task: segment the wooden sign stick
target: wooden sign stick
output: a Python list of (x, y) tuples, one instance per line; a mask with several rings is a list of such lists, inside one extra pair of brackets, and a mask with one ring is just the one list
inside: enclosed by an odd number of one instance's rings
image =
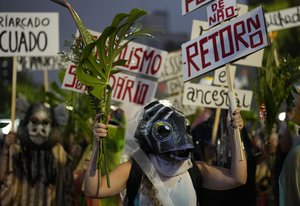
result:
[(16, 93), (17, 71), (17, 57), (15, 56), (13, 57), (12, 74), (12, 91), (11, 108), (11, 131), (14, 132), (15, 119), (16, 103)]
[(48, 92), (49, 88), (49, 84), (48, 71), (48, 67), (46, 66), (43, 71), (44, 75), (44, 86), (45, 92)]
[(211, 144), (215, 145), (217, 133), (218, 131), (218, 129), (220, 118), (221, 109), (219, 108), (217, 108), (216, 111), (214, 121), (213, 127), (212, 134)]
[[(233, 86), (233, 83), (231, 77), (230, 66), (231, 65), (227, 64), (226, 65), (227, 80), (228, 86), (228, 96), (230, 104), (230, 110), (233, 112), (236, 108), (236, 101), (235, 94)], [(243, 156), (242, 149), (241, 150), (242, 145), (240, 133), (239, 129), (237, 128), (238, 129), (234, 129), (234, 138), (236, 139), (237, 143), (237, 150), (235, 151), (241, 151), (237, 153), (237, 158), (242, 161), (243, 160)]]

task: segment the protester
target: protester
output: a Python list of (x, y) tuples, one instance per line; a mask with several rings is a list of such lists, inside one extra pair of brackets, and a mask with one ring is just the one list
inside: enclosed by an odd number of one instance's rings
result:
[[(59, 142), (60, 134), (58, 130), (58, 113), (61, 113), (61, 110), (54, 112), (54, 109), (43, 103), (38, 103), (30, 105), (25, 114), (18, 127), (16, 135), (21, 144), (12, 144), (9, 153), (9, 159), (7, 163), (5, 175), (2, 179), (0, 204), (1, 206), (22, 205), (33, 205), (56, 206), (61, 205), (68, 206), (73, 206), (72, 175), (72, 163), (70, 158), (64, 150), (62, 146)], [(1, 162), (1, 169), (4, 165)]]
[(191, 159), (194, 146), (192, 141), (190, 124), (183, 114), (171, 105), (168, 101), (161, 100), (149, 103), (137, 117), (137, 127), (135, 131), (134, 138), (137, 145), (133, 146), (134, 151), (130, 154), (132, 158), (128, 161), (121, 164), (109, 174), (110, 178), (110, 188), (109, 188), (105, 177), (98, 176), (98, 171), (95, 167), (95, 157), (99, 150), (98, 144), (99, 138), (105, 138), (107, 135), (107, 125), (95, 122), (93, 129), (95, 143), (93, 147), (93, 151), (92, 155), (85, 178), (85, 194), (90, 197), (101, 198), (109, 197), (118, 194), (126, 189), (126, 195), (124, 201), (124, 205), (133, 205), (135, 201), (141, 205), (196, 205), (199, 200), (199, 188), (203, 187), (213, 189), (223, 190), (233, 188), (245, 184), (247, 176), (246, 158), (242, 158), (243, 160), (237, 158), (237, 153), (243, 153), (242, 148), (238, 146), (238, 142), (233, 136), (233, 128), (240, 129), (243, 127), (243, 121), (238, 110), (234, 111), (231, 116), (231, 121), (228, 117), (228, 125), (230, 128), (230, 135), (232, 138), (232, 160), (230, 169), (211, 166), (204, 162), (195, 162)]

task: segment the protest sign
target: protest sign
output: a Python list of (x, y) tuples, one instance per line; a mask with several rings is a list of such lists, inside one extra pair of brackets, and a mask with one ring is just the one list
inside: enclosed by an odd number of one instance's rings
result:
[(277, 11), (271, 12), (266, 13), (265, 16), (266, 20), (266, 24), (268, 32), (281, 30), (284, 29), (295, 27), (300, 25), (300, 6), (296, 6), (298, 7), (294, 7)]
[(0, 12), (0, 56), (51, 56), (56, 55), (59, 51), (59, 34), (58, 13), (22, 13), (10, 12), (6, 13)]
[[(194, 105), (207, 107), (212, 108), (217, 108), (228, 109), (230, 104), (229, 98), (227, 94), (228, 92), (228, 88), (226, 88), (215, 86), (211, 86), (189, 83), (185, 83), (184, 85), (183, 104), (186, 105)], [(242, 110), (249, 110), (251, 106), (252, 96), (253, 96), (253, 92), (248, 90), (235, 90), (236, 104), (237, 108), (238, 107)]]
[(66, 66), (66, 73), (65, 73), (62, 85), (62, 88), (68, 90), (76, 92), (83, 93), (85, 89), (85, 86), (80, 83), (76, 76), (76, 66), (74, 64), (70, 63)]
[(206, 73), (221, 66), (262, 49), (269, 44), (262, 7), (258, 7), (250, 12), (238, 17), (231, 21), (223, 24), (216, 28), (205, 33), (205, 34), (193, 39), (186, 43), (182, 44), (182, 53), (183, 75), (184, 81), (187, 81), (198, 76)]

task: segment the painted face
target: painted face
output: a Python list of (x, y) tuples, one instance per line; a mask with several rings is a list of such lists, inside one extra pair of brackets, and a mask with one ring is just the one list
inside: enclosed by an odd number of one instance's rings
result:
[(194, 147), (191, 135), (191, 128), (189, 122), (181, 112), (176, 109), (171, 105), (163, 101), (155, 101), (146, 106), (144, 110), (144, 114), (143, 118), (138, 126), (136, 131), (135, 136), (138, 141), (143, 149), (151, 153), (173, 159), (178, 160), (182, 160), (187, 159), (191, 157), (191, 152)]
[(30, 116), (29, 121), (27, 126), (29, 133), (29, 137), (31, 140), (33, 142), (38, 145), (40, 145), (46, 142), (49, 138), (50, 132), (51, 134), (52, 121), (50, 115), (45, 110), (41, 109), (39, 110), (38, 110)]

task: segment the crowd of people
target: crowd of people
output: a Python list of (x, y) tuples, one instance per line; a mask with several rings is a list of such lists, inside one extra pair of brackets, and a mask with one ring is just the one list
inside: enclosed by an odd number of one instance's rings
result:
[[(83, 149), (76, 144), (73, 149), (66, 149), (61, 140), (61, 132), (59, 128), (59, 121), (53, 108), (44, 103), (33, 103), (26, 111), (16, 131), (12, 131), (5, 135), (1, 134), (0, 145), (0, 206), (27, 205), (41, 205), (45, 206), (60, 205), (90, 206), (109, 205), (207, 205), (212, 206), (227, 205), (263, 206), (276, 205), (300, 205), (299, 170), (299, 146), (292, 147), (292, 141), (298, 134), (295, 129), (286, 126), (275, 131), (271, 136), (266, 138), (261, 130), (251, 131), (246, 126), (238, 109), (232, 112), (225, 110), (221, 112), (216, 138), (212, 139), (213, 124), (215, 116), (214, 109), (205, 109), (191, 124), (185, 115), (165, 100), (156, 100), (146, 105), (136, 114), (131, 138), (125, 140), (125, 130), (126, 126), (124, 113), (121, 109), (114, 110), (110, 116), (111, 120), (108, 124), (99, 123), (97, 115), (91, 129), (93, 133), (93, 141)], [(97, 154), (100, 152), (99, 141), (103, 138), (107, 139), (108, 159), (111, 169), (109, 175), (110, 185), (102, 170), (96, 167)], [(122, 158), (124, 146), (128, 148), (126, 159)], [(240, 132), (241, 143), (236, 136), (236, 131)]]

